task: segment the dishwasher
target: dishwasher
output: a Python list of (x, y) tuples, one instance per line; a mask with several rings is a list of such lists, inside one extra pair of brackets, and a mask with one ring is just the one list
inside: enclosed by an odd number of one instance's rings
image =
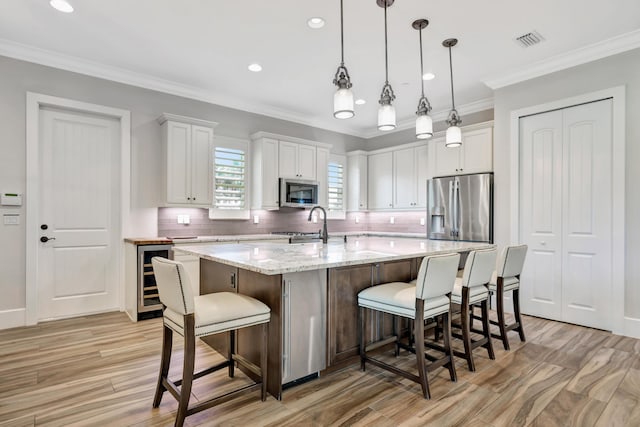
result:
[(326, 369), (326, 347), (327, 269), (283, 274), (283, 311), (284, 315), (283, 330), (283, 372), (282, 383), (285, 387), (317, 377), (320, 371)]

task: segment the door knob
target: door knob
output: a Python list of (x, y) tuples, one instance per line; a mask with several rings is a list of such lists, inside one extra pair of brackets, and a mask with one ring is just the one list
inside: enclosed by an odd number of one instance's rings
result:
[(48, 229), (48, 225), (47, 224), (43, 224), (39, 227), (43, 230), (47, 230)]
[(42, 236), (40, 239), (41, 242), (44, 243), (48, 242), (50, 240), (56, 240), (55, 236), (54, 238), (50, 238), (46, 236)]

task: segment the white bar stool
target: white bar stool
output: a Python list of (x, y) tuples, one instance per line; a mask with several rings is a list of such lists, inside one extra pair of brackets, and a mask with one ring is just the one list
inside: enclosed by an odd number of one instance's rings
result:
[[(159, 407), (164, 392), (169, 391), (179, 402), (175, 425), (182, 427), (185, 417), (225, 402), (239, 395), (260, 388), (262, 401), (266, 400), (267, 370), (268, 326), (270, 319), (270, 308), (258, 300), (244, 295), (227, 292), (214, 293), (194, 297), (187, 273), (181, 263), (159, 257), (153, 257), (152, 263), (161, 302), (165, 307), (163, 313), (163, 339), (160, 371), (153, 403), (154, 408)], [(234, 377), (234, 366), (236, 362), (242, 365), (259, 377), (259, 382), (198, 403), (189, 408), (189, 401), (193, 380), (227, 367), (229, 376)], [(229, 331), (230, 341), (228, 360), (197, 373), (194, 372), (196, 338)], [(234, 352), (236, 330), (262, 324), (262, 339), (261, 358), (259, 367)], [(184, 358), (182, 379), (172, 382), (167, 377), (171, 360), (173, 331), (184, 337)]]
[[(498, 326), (500, 334), (492, 334), (493, 337), (501, 339), (505, 350), (510, 350), (507, 332), (513, 330), (517, 331), (522, 342), (526, 341), (521, 318), (519, 298), (520, 275), (522, 271), (528, 247), (525, 245), (519, 245), (505, 247), (502, 252), (498, 261), (496, 270), (489, 285), (490, 291), (496, 295), (498, 322), (491, 320), (491, 323)], [(509, 325), (505, 324), (504, 299), (504, 294), (512, 290), (512, 297), (515, 322)]]
[[(415, 283), (394, 282), (375, 286), (365, 289), (358, 294), (359, 315), (360, 319), (359, 326), (361, 368), (364, 372), (367, 362), (421, 384), (424, 398), (429, 399), (430, 395), (427, 372), (442, 366), (447, 366), (452, 382), (457, 380), (451, 347), (450, 310), (450, 295), (454, 284), (459, 258), (459, 253), (424, 257)], [(393, 336), (367, 345), (365, 335), (367, 310), (373, 310), (414, 320), (414, 335), (413, 342), (415, 347), (403, 346), (416, 354), (418, 376), (377, 359), (373, 358), (366, 353), (391, 343), (396, 343), (396, 356), (399, 345), (399, 332), (396, 328)], [(424, 320), (443, 315), (444, 335), (444, 348), (427, 344), (424, 337)], [(439, 359), (425, 353), (425, 345), (444, 351), (444, 355)], [(398, 323), (394, 318), (394, 326)], [(431, 363), (427, 364), (428, 359)]]
[[(487, 349), (490, 359), (495, 359), (490, 332), (488, 304), (489, 292), (488, 285), (491, 279), (496, 263), (497, 252), (495, 248), (490, 248), (470, 252), (467, 258), (462, 277), (455, 278), (455, 285), (451, 297), (454, 313), (460, 312), (460, 325), (453, 325), (461, 329), (461, 334), (452, 333), (454, 337), (462, 339), (464, 346), (465, 352), (454, 351), (455, 355), (466, 359), (470, 371), (475, 371), (475, 363), (473, 357), (473, 350), (481, 346)], [(483, 335), (482, 339), (476, 340), (471, 339), (471, 317), (473, 313), (473, 308), (475, 304), (480, 304), (482, 312), (482, 331), (472, 330)]]

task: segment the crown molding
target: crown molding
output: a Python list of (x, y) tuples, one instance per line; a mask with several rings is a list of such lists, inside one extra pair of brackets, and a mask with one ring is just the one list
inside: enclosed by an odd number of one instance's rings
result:
[(187, 85), (145, 74), (107, 65), (73, 56), (31, 46), (0, 38), (0, 55), (29, 62), (125, 84), (200, 101), (292, 122), (358, 137), (362, 137), (361, 133), (343, 125), (333, 119), (311, 119), (292, 112), (231, 97), (193, 86)]
[(569, 68), (627, 51), (640, 47), (640, 30), (635, 30), (630, 32), (596, 43), (528, 65), (520, 69), (512, 71), (505, 75), (485, 80), (483, 83), (493, 90)]
[[(457, 109), (460, 115), (473, 113), (494, 108), (494, 99), (491, 97), (458, 106)], [(362, 137), (368, 139), (382, 135), (386, 135), (415, 127), (415, 118), (413, 118), (401, 121), (392, 132), (385, 132), (375, 129), (369, 132), (364, 133)], [(448, 116), (450, 109), (440, 110), (431, 114), (433, 122), (444, 121)]]

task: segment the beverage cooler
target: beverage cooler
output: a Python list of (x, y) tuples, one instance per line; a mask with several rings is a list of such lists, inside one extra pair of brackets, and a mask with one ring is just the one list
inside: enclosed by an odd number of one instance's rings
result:
[(161, 316), (162, 305), (159, 298), (158, 290), (153, 270), (151, 259), (156, 256), (170, 258), (172, 245), (140, 245), (137, 247), (138, 257), (138, 288), (137, 292), (138, 296), (138, 305), (137, 309), (138, 315), (138, 320), (146, 318)]

